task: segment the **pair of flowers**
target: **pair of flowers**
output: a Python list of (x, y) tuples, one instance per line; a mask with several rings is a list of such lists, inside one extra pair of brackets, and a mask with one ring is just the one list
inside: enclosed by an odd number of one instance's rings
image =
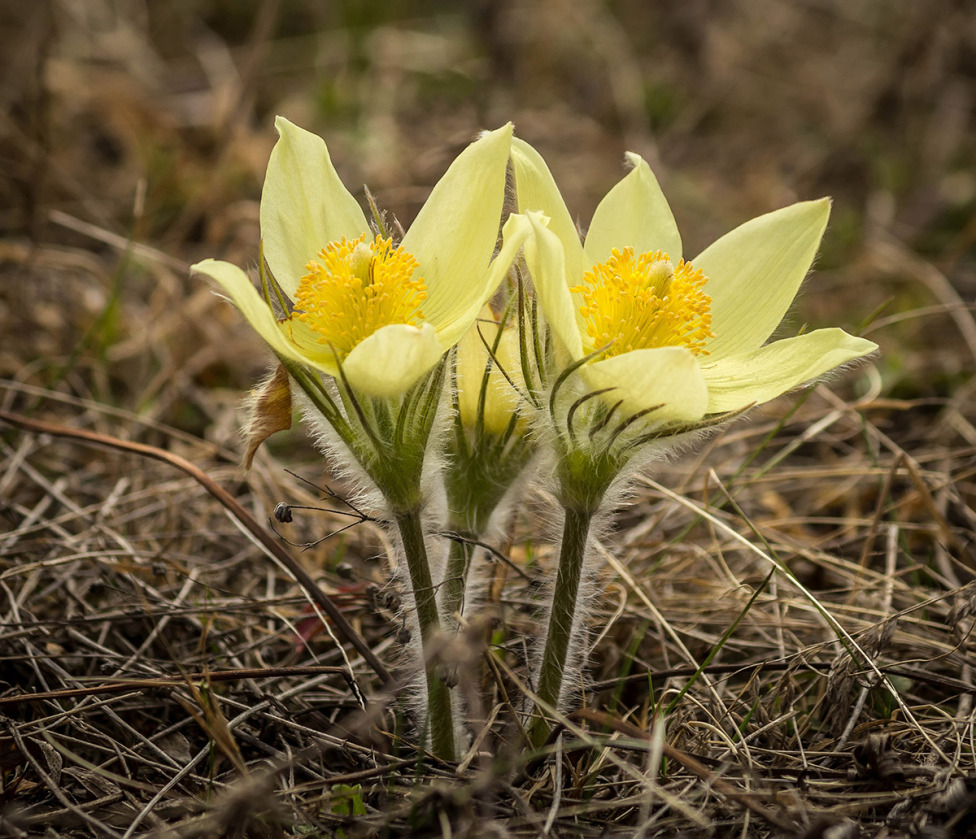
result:
[[(690, 264), (681, 262), (681, 239), (671, 211), (647, 163), (630, 153), (631, 170), (597, 206), (584, 245), (544, 161), (528, 144), (513, 138), (511, 125), (485, 134), (456, 158), (398, 245), (375, 238), (357, 201), (340, 182), (323, 140), (279, 117), (276, 123), (280, 136), (272, 154), (260, 207), (264, 255), (274, 279), (295, 309), (280, 321), (240, 267), (210, 259), (193, 269), (215, 279), (277, 355), (336, 377), (339, 365), (353, 389), (386, 397), (406, 391), (464, 336), (509, 271), (517, 252), (523, 247), (538, 298), (561, 351), (573, 362), (601, 349), (605, 351), (579, 370), (593, 390), (613, 389), (611, 400), (624, 399), (623, 410), (636, 411), (660, 404), (655, 420), (692, 423), (707, 415), (736, 411), (768, 400), (876, 349), (872, 343), (829, 328), (765, 345), (784, 316), (814, 258), (829, 216), (829, 200), (802, 202), (747, 222), (710, 246)], [(519, 213), (506, 221), (502, 250), (493, 258), (503, 203), (506, 165), (514, 164)], [(696, 272), (704, 278), (697, 300), (669, 300), (663, 287)], [(689, 335), (667, 325), (675, 316), (708, 326)], [(370, 267), (383, 276), (359, 277)]]
[[(585, 605), (579, 597), (592, 539), (615, 488), (673, 437), (716, 423), (876, 350), (874, 343), (828, 328), (767, 344), (812, 263), (829, 216), (829, 200), (799, 203), (747, 222), (686, 263), (674, 217), (647, 163), (630, 154), (631, 171), (599, 203), (583, 243), (543, 158), (507, 126), (483, 135), (456, 158), (398, 244), (370, 226), (357, 201), (342, 185), (322, 140), (281, 118), (260, 205), (263, 248), (262, 291), (235, 265), (208, 259), (193, 269), (217, 281), (277, 356), (328, 448), (377, 495), (405, 567), (405, 607), (412, 631), (417, 672), (424, 675), (415, 710), (436, 755), (451, 759), (459, 753), (458, 700), (431, 647), (462, 608), (473, 550), (536, 448), (545, 450), (564, 524), (549, 613), (530, 672), (538, 710), (529, 725), (530, 739), (539, 746), (550, 731), (546, 714), (567, 703), (577, 680), (567, 678), (585, 631)], [(453, 540), (446, 562), (432, 562), (425, 506), (431, 496), (431, 463), (441, 465), (448, 503), (443, 518), (450, 529), (470, 538)], [(513, 172), (518, 211), (502, 219), (508, 168)], [(531, 279), (531, 291), (504, 282), (523, 260)], [(453, 416), (455, 435), (437, 431), (446, 415)]]

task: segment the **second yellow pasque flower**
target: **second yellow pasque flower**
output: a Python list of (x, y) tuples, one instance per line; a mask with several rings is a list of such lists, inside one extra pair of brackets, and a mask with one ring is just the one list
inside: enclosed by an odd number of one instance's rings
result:
[(595, 354), (579, 371), (587, 385), (629, 415), (654, 408), (648, 419), (661, 424), (693, 424), (708, 415), (737, 411), (768, 400), (877, 349), (873, 343), (831, 327), (766, 344), (785, 315), (814, 259), (830, 213), (829, 199), (797, 203), (746, 222), (711, 245), (690, 263), (683, 261), (681, 238), (667, 202), (648, 164), (636, 154), (627, 154), (633, 169), (599, 202), (583, 244), (543, 158), (528, 143), (515, 139), (512, 152), (519, 209), (529, 215), (535, 234), (526, 245), (526, 260), (549, 325), (573, 363)]

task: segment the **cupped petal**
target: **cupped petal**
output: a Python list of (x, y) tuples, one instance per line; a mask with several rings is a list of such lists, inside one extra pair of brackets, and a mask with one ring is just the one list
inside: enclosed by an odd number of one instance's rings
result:
[(561, 240), (545, 226), (545, 220), (541, 213), (530, 212), (527, 217), (532, 227), (532, 234), (525, 244), (525, 259), (540, 303), (548, 325), (575, 361), (583, 356), (580, 321), (577, 308), (566, 280), (564, 251)]
[(354, 390), (380, 397), (392, 397), (404, 392), (435, 365), (444, 353), (434, 328), (427, 322), (418, 327), (406, 324), (393, 324), (381, 328), (360, 342), (349, 354), (343, 362), (343, 373)]
[[(418, 260), (420, 274), (426, 283), (427, 295), (423, 308), (427, 320), (436, 325), (448, 322), (473, 306), (472, 320), (480, 306), (485, 272), (491, 259), (497, 239), (504, 197), (507, 164), (513, 127), (509, 124), (491, 132), (487, 132), (463, 151), (436, 185), (404, 237), (401, 246)], [(457, 332), (455, 341), (465, 329), (466, 325)]]
[[(481, 290), (478, 296), (459, 300), (456, 307), (451, 311), (444, 313), (443, 317), (434, 324), (442, 347), (447, 349), (454, 345), (469, 328), (486, 302), (493, 296), (508, 273), (520, 250), (533, 231), (527, 218), (519, 215), (512, 215), (506, 221), (503, 231), (503, 245), (481, 278)], [(430, 317), (430, 311), (425, 302), (424, 307), (425, 316)]]
[(694, 267), (703, 271), (708, 280), (705, 290), (711, 299), (711, 330), (716, 337), (709, 342), (707, 348), (713, 360), (757, 349), (769, 338), (787, 311), (813, 261), (829, 217), (830, 199), (801, 202), (748, 221), (716, 241), (693, 261)]
[(703, 373), (694, 355), (686, 349), (678, 347), (660, 347), (633, 351), (584, 365), (579, 372), (593, 390), (613, 389), (601, 396), (610, 405), (622, 400), (618, 413), (620, 419), (650, 408), (657, 408), (646, 416), (648, 420), (664, 423), (682, 423), (695, 422), (703, 417), (708, 405), (708, 392)]
[(305, 359), (307, 364), (331, 376), (337, 376), (339, 367), (336, 351), (328, 344), (323, 342), (321, 334), (312, 329), (308, 324), (296, 317), (290, 317), (280, 322), (282, 331), (295, 346)]
[(705, 363), (705, 377), (708, 387), (708, 414), (740, 410), (752, 404), (764, 403), (794, 388), (816, 379), (833, 369), (875, 352), (878, 346), (871, 341), (850, 335), (838, 328), (825, 328), (791, 338), (777, 341), (753, 351), (724, 358), (711, 365)]
[(210, 278), (219, 284), (256, 332), (278, 355), (303, 364), (310, 361), (297, 346), (288, 339), (283, 324), (278, 321), (245, 272), (233, 264), (213, 259), (209, 259), (191, 266), (191, 274), (199, 274)]
[(580, 282), (583, 272), (588, 266), (583, 266), (583, 248), (578, 230), (550, 171), (542, 156), (529, 144), (518, 138), (512, 140), (511, 157), (515, 180), (518, 211), (523, 213), (537, 210), (549, 218), (548, 229), (558, 237), (563, 247), (568, 284), (572, 287)]
[(669, 205), (649, 165), (638, 155), (627, 152), (627, 158), (633, 169), (611, 189), (598, 205), (586, 236), (584, 247), (586, 261), (591, 265), (606, 261), (614, 248), (621, 250), (626, 247), (633, 247), (636, 255), (659, 250), (666, 252), (676, 264), (683, 254), (679, 231)]
[(342, 238), (353, 239), (370, 229), (357, 201), (344, 186), (333, 166), (326, 144), (322, 139), (279, 116), (274, 123), (280, 136), (271, 153), (260, 205), (260, 223), (264, 255), (278, 284), (289, 297), (293, 297), (306, 266), (327, 245)]

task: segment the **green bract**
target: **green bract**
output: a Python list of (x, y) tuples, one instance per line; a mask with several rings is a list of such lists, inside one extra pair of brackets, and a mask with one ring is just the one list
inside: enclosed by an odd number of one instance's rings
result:
[[(503, 250), (492, 260), (501, 214), (512, 129), (510, 124), (479, 138), (460, 154), (434, 189), (400, 244), (418, 263), (416, 273), (426, 284), (422, 321), (415, 325), (393, 322), (382, 326), (361, 340), (343, 360), (304, 323), (291, 315), (279, 321), (245, 272), (233, 264), (207, 259), (192, 269), (217, 281), (249, 322), (279, 356), (337, 377), (341, 360), (344, 375), (355, 390), (375, 396), (393, 396), (404, 392), (438, 362), (443, 353), (457, 342), (504, 277), (529, 231), (527, 222), (517, 218), (506, 224)], [(265, 260), (279, 288), (292, 302), (308, 266), (327, 245), (365, 235), (371, 240), (369, 225), (356, 200), (341, 183), (322, 139), (278, 116), (275, 124), (280, 137), (271, 155), (261, 201), (260, 216)]]
[[(681, 346), (651, 346), (596, 359), (580, 367), (580, 374), (592, 390), (608, 389), (603, 398), (631, 414), (659, 405), (653, 416), (655, 422), (692, 424), (706, 415), (737, 411), (772, 399), (835, 368), (877, 350), (875, 344), (833, 327), (766, 344), (788, 309), (814, 259), (829, 216), (829, 199), (798, 203), (746, 222), (714, 243), (691, 262), (708, 277), (704, 290), (711, 300), (711, 336), (698, 355)], [(584, 274), (629, 246), (637, 254), (664, 251), (676, 265), (682, 255), (680, 235), (664, 195), (647, 163), (637, 155), (627, 154), (633, 168), (597, 205), (584, 245), (545, 162), (531, 146), (516, 138), (511, 146), (520, 213), (526, 213), (535, 234), (526, 245), (525, 255), (545, 316), (572, 362), (585, 358), (586, 331), (579, 294), (570, 290), (583, 282)]]

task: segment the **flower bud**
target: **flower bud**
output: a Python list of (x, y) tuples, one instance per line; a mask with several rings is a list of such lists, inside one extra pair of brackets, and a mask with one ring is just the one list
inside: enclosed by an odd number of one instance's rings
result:
[(460, 419), (463, 426), (471, 428), (479, 423), (479, 407), (484, 392), (481, 422), (485, 431), (492, 434), (501, 435), (508, 429), (512, 416), (519, 408), (519, 390), (523, 383), (517, 332), (513, 326), (500, 327), (489, 305), (484, 305), (479, 317), (457, 344), (456, 373)]

